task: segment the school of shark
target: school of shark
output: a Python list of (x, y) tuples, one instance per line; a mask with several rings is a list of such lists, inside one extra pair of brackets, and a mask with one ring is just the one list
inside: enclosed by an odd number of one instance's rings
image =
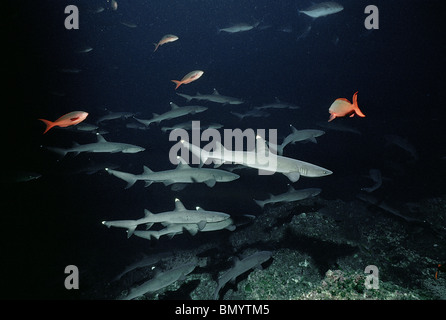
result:
[[(147, 207), (128, 208), (126, 212), (106, 212), (102, 221), (97, 221), (101, 229), (124, 242), (143, 241), (150, 247), (167, 243), (218, 234), (235, 234), (246, 225), (256, 225), (256, 216), (267, 215), (270, 209), (317, 199), (325, 192), (318, 184), (336, 173), (329, 160), (324, 156), (325, 140), (335, 130), (347, 135), (360, 136), (362, 132), (355, 126), (349, 126), (349, 122), (366, 123), (371, 110), (366, 103), (361, 103), (361, 88), (350, 87), (327, 98), (327, 105), (311, 107), (321, 109), (323, 116), (303, 126), (294, 121), (305, 112), (305, 106), (297, 102), (285, 102), (274, 96), (262, 104), (252, 103), (253, 95), (234, 93), (218, 80), (215, 66), (195, 63), (180, 70), (166, 69), (165, 74), (151, 75), (168, 88), (172, 101), (165, 101), (164, 105), (138, 112), (132, 112), (123, 106), (121, 110), (104, 109), (99, 114), (86, 106), (67, 112), (42, 113), (36, 121), (42, 130), (35, 133), (44, 139), (39, 149), (61, 166), (66, 162), (75, 163), (79, 158), (88, 157), (92, 166), (81, 170), (89, 174), (102, 174), (102, 178), (120, 194), (141, 193), (156, 189), (172, 196), (172, 202), (160, 203), (155, 197)], [(193, 277), (195, 270), (208, 270), (206, 257), (179, 257), (169, 245), (158, 255), (145, 255), (116, 276), (110, 283), (119, 283), (123, 288), (121, 293), (113, 298), (123, 300), (150, 299), (159, 291)], [(264, 270), (274, 259), (274, 248), (260, 248), (234, 252), (228, 263), (220, 267), (217, 278), (212, 278), (213, 292), (207, 299), (223, 299), (241, 276)], [(312, 35), (312, 25), (320, 21), (337, 23), (337, 18), (344, 19), (344, 6), (337, 2), (329, 1), (301, 7), (294, 14), (309, 25), (295, 40), (299, 42)], [(182, 32), (170, 30), (138, 40), (151, 43), (151, 56), (168, 54), (177, 57), (195, 53), (177, 51), (183, 41), (192, 41), (186, 27)], [(258, 210), (255, 215), (250, 209), (242, 215), (236, 215), (212, 202), (212, 198), (222, 199), (219, 187), (230, 188), (241, 181), (250, 188), (251, 197), (242, 199)], [(261, 19), (216, 25), (215, 36), (229, 43), (232, 37), (241, 37), (272, 28)], [(274, 119), (277, 115), (290, 121), (284, 125), (274, 129), (277, 136), (258, 134), (259, 127), (253, 127), (253, 136), (248, 135), (251, 131), (239, 129), (259, 125), (254, 121)], [(361, 190), (370, 194), (387, 182), (376, 167), (369, 171), (373, 185), (365, 185)], [(396, 136), (388, 136), (389, 144), (397, 145), (415, 161), (419, 158), (410, 143)], [(201, 187), (211, 194), (209, 205), (188, 205), (196, 202), (192, 190), (196, 187)], [(263, 184), (273, 181), (288, 191), (281, 193), (272, 190), (266, 198), (264, 193), (255, 191), (258, 181)], [(150, 143), (156, 144), (167, 169), (160, 170), (149, 164), (154, 151)], [(242, 141), (242, 149), (215, 138), (227, 130)], [(102, 11), (119, 12), (119, 1), (112, 0), (107, 6), (89, 9), (89, 15), (99, 15)], [(92, 44), (75, 51), (75, 55), (82, 55), (87, 58), (96, 51)], [(119, 27), (138, 32), (138, 23), (122, 20)], [(22, 181), (44, 180), (41, 173), (27, 173)], [(62, 69), (58, 71), (77, 76), (82, 74), (80, 69)], [(62, 133), (73, 138), (64, 141), (53, 139)], [(302, 151), (307, 148), (318, 150), (312, 157)], [(107, 158), (107, 163), (94, 162), (102, 155)], [(193, 121), (200, 121), (201, 126), (197, 132)], [(140, 277), (138, 281), (132, 282), (132, 272)], [(261, 74), (262, 82), (268, 81), (268, 74)], [(282, 26), (279, 33), (293, 32)], [(190, 137), (202, 137), (201, 144)], [(246, 141), (252, 142), (252, 148), (247, 148)], [(362, 200), (371, 202), (369, 197), (362, 196)], [(249, 183), (254, 174), (257, 182)], [(224, 200), (231, 204), (231, 195)], [(239, 192), (238, 197), (244, 197), (245, 193)], [(126, 133), (112, 136), (113, 132)], [(209, 91), (209, 81), (214, 88)], [(141, 270), (147, 270), (143, 277)]]
[[(127, 183), (124, 188), (130, 188), (138, 181), (144, 181), (146, 187), (160, 182), (176, 191), (181, 190), (188, 184), (203, 183), (211, 188), (217, 183), (229, 183), (240, 178), (238, 174), (217, 167), (224, 163), (250, 168), (269, 170), (271, 174), (280, 173), (286, 176), (292, 184), (302, 177), (322, 177), (333, 174), (330, 170), (308, 162), (283, 156), (285, 146), (301, 141), (309, 141), (316, 143), (316, 138), (321, 136), (326, 132), (314, 128), (299, 130), (290, 124), (292, 132), (279, 144), (256, 137), (260, 142), (255, 150), (228, 150), (218, 140), (215, 150), (210, 152), (183, 140), (178, 142), (201, 160), (200, 166), (192, 166), (180, 157), (175, 169), (155, 172), (144, 166), (141, 174), (121, 171), (107, 167), (102, 168), (108, 173)], [(222, 95), (216, 89), (210, 94), (201, 94), (197, 92), (195, 96), (180, 92), (176, 93), (189, 103), (193, 100), (210, 105), (179, 105), (170, 101), (170, 109), (161, 114), (153, 113), (152, 118), (146, 119), (125, 111), (110, 111), (96, 119), (96, 125), (88, 124), (88, 113), (84, 111), (74, 111), (62, 116), (54, 121), (39, 119), (46, 124), (45, 135), (52, 128), (57, 127), (70, 129), (82, 124), (86, 131), (94, 133), (98, 141), (81, 145), (76, 143), (70, 148), (63, 148), (52, 146), (43, 147), (62, 158), (69, 154), (75, 156), (81, 153), (133, 153), (147, 152), (145, 147), (125, 142), (108, 141), (101, 135), (100, 126), (110, 121), (118, 119), (133, 119), (126, 127), (146, 130), (154, 124), (158, 125), (162, 122), (182, 118), (193, 115), (195, 120), (200, 120), (199, 114), (205, 112), (215, 104), (226, 106), (247, 104), (246, 99)], [(125, 229), (128, 237), (133, 235), (150, 241), (162, 237), (177, 237), (186, 232), (194, 236), (200, 232), (217, 232), (223, 230), (235, 231), (236, 225), (229, 213), (205, 210), (201, 208), (187, 209), (179, 199), (175, 199), (175, 210), (155, 213), (145, 209), (143, 218), (135, 220), (116, 220), (102, 221), (103, 226)], [(127, 295), (119, 298), (128, 299), (143, 298), (145, 294), (155, 292), (188, 275), (195, 269), (197, 263), (190, 263), (177, 267), (158, 274), (144, 283), (130, 288)], [(258, 267), (273, 256), (272, 251), (258, 251), (240, 261), (236, 261), (233, 268), (220, 276), (213, 298), (218, 299), (220, 290), (231, 280), (251, 269)], [(319, 195), (322, 190), (318, 188), (296, 190), (290, 185), (287, 193), (272, 196), (265, 200), (252, 200), (262, 208), (268, 204), (298, 201)], [(280, 101), (276, 98), (275, 102), (256, 107), (242, 113), (241, 109), (227, 112), (236, 116), (241, 120), (250, 117), (269, 117), (267, 110), (298, 110), (298, 106)], [(346, 99), (337, 99), (329, 109), (330, 121), (337, 117), (358, 115), (364, 117), (363, 113), (358, 109), (356, 93), (352, 104)], [(300, 12), (314, 19), (337, 13), (343, 10), (342, 6), (335, 2), (324, 2), (310, 7)], [(218, 29), (218, 33), (240, 33), (249, 31), (259, 27), (260, 22), (240, 23)], [(175, 89), (199, 80), (206, 72), (202, 70), (188, 72), (181, 80), (172, 80), (176, 85)], [(170, 43), (181, 41), (181, 37), (171, 34), (165, 34), (155, 45), (154, 53), (160, 49), (167, 50)], [(191, 129), (190, 121), (173, 126), (170, 130)], [(274, 158), (274, 168), (257, 158), (261, 155), (263, 160)], [(203, 167), (203, 163), (211, 159), (216, 163), (214, 168)], [(154, 224), (161, 224), (163, 228), (151, 229)], [(112, 5), (113, 10), (118, 9), (116, 0)], [(221, 128), (225, 126), (213, 123), (214, 127)], [(163, 127), (161, 131), (166, 132), (169, 128)]]

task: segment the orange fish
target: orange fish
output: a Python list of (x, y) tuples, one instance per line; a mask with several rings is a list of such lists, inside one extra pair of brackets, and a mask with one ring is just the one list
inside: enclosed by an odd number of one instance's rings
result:
[(328, 120), (328, 123), (337, 117), (341, 117), (348, 116), (353, 117), (355, 113), (356, 114), (361, 117), (365, 117), (365, 116), (361, 111), (358, 106), (357, 101), (357, 95), (357, 91), (353, 96), (353, 103), (349, 103), (351, 102), (347, 99), (343, 98), (336, 99), (332, 104), (329, 109), (330, 116)]
[(64, 127), (75, 125), (85, 120), (88, 115), (88, 113), (83, 111), (74, 111), (64, 115), (55, 121), (53, 122), (48, 120), (42, 119), (38, 119), (46, 124), (46, 129), (44, 132), (44, 134), (53, 127), (55, 126)]
[(180, 39), (176, 36), (171, 34), (166, 34), (168, 35), (163, 36), (159, 42), (158, 43), (154, 43), (155, 47), (154, 52), (158, 49), (158, 47), (166, 43), (172, 42), (177, 40)]
[(439, 271), (444, 271), (442, 272), (446, 271), (446, 265), (438, 264), (437, 266), (437, 270), (435, 274), (435, 278), (437, 281), (438, 277)]
[(175, 83), (176, 83), (176, 87), (175, 90), (182, 84), (187, 84), (196, 80), (202, 76), (204, 72), (200, 70), (195, 70), (197, 71), (193, 71), (184, 76), (181, 81), (175, 80), (170, 80)]

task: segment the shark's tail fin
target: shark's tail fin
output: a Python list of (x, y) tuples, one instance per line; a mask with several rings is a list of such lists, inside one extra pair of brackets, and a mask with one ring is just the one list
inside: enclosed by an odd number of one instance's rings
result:
[(184, 140), (180, 140), (181, 144), (187, 149), (194, 155), (200, 159), (200, 167), (207, 161), (210, 156), (210, 152), (202, 149), (199, 147)]
[(45, 131), (42, 133), (44, 134), (50, 130), (51, 128), (55, 126), (55, 123), (48, 120), (42, 119), (37, 119), (45, 123), (46, 127)]
[(279, 145), (268, 142), (268, 147), (270, 152), (274, 152), (279, 155), (283, 155), (284, 146), (285, 148), (286, 144), (281, 144)]
[(244, 120), (242, 119), (246, 116), (244, 115), (243, 114), (231, 111), (230, 113), (239, 118), (239, 120)]
[(189, 102), (192, 100), (192, 96), (191, 96), (184, 94), (177, 93), (177, 95), (178, 95), (186, 99), (188, 103)]
[(279, 155), (283, 155), (283, 151), (284, 147), (285, 146), (279, 145), (277, 147), (277, 154)]
[(131, 226), (133, 227), (129, 227), (127, 230), (127, 238), (129, 238), (134, 232), (136, 228), (136, 226)]
[(127, 189), (133, 186), (137, 180), (136, 176), (132, 174), (115, 170), (107, 168), (104, 169), (108, 172), (108, 173), (117, 177), (127, 182), (127, 186), (124, 188)]
[(68, 152), (64, 149), (55, 147), (44, 147), (44, 148), (53, 152), (56, 153), (62, 157), (64, 157), (67, 153)]

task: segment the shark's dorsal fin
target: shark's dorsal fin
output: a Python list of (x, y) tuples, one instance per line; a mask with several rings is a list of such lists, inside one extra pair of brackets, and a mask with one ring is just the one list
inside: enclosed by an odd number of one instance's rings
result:
[(175, 200), (175, 211), (182, 211), (187, 210), (182, 203), (177, 197)]
[(179, 106), (172, 102), (170, 102), (170, 105), (172, 110), (180, 108)]
[(297, 133), (298, 131), (294, 126), (290, 124), (290, 127), (292, 131), (292, 133)]
[(143, 168), (144, 172), (143, 173), (145, 174), (149, 174), (154, 172), (151, 170), (151, 169), (144, 165)]
[(150, 216), (154, 214), (147, 209), (144, 209), (144, 213), (145, 217), (149, 217)]
[(97, 138), (97, 142), (107, 142), (103, 136), (101, 134), (97, 133), (96, 132)]
[(229, 150), (226, 149), (219, 141), (215, 141), (215, 146), (212, 151), (212, 153), (216, 152), (214, 153), (218, 156), (216, 157), (223, 156), (224, 152), (223, 154), (224, 151), (228, 152)]
[(179, 163), (186, 164), (187, 164), (186, 160), (185, 160), (180, 156), (178, 156), (176, 157), (179, 162)]
[(267, 150), (269, 154), (269, 150), (267, 146), (266, 147), (266, 142), (262, 136), (258, 135), (256, 137), (256, 149), (257, 155), (262, 156), (263, 156), (267, 153), (265, 153)]
[(214, 90), (212, 94), (215, 95), (220, 95), (218, 91), (216, 91), (218, 90), (214, 88), (213, 90)]
[(154, 118), (157, 117), (159, 117), (159, 115), (160, 114), (154, 113), (152, 114)]
[(185, 163), (181, 162), (179, 162), (177, 166), (176, 170), (183, 170), (191, 168), (190, 166)]
[(184, 159), (179, 156), (177, 156), (178, 162), (179, 160), (176, 170), (180, 170), (189, 169), (191, 168)]

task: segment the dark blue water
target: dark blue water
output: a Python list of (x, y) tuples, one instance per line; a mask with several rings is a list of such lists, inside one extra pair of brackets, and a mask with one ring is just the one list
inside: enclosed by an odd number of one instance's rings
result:
[[(104, 125), (107, 140), (131, 143), (145, 147), (146, 151), (135, 154), (82, 154), (61, 159), (39, 146), (70, 147), (74, 141), (82, 144), (95, 141), (94, 135), (53, 129), (43, 136), (44, 125), (37, 118), (54, 119), (77, 109), (90, 112), (86, 122), (94, 123), (106, 110), (137, 112), (140, 118), (149, 119), (153, 112), (167, 112), (171, 100), (181, 106), (187, 102), (176, 94), (171, 79), (179, 79), (192, 70), (205, 70), (200, 80), (179, 88), (178, 92), (189, 94), (210, 93), (216, 88), (224, 95), (242, 98), (247, 104), (231, 106), (206, 103), (209, 109), (201, 114), (164, 123), (171, 125), (189, 120), (200, 120), (204, 123), (219, 122), (229, 128), (278, 129), (279, 143), (289, 132), (289, 123), (299, 129), (314, 128), (328, 120), (328, 107), (337, 98), (350, 98), (358, 90), (358, 104), (366, 116), (333, 120), (361, 131), (361, 135), (329, 130), (318, 142), (288, 146), (285, 155), (327, 167), (335, 174), (317, 179), (302, 178), (294, 187), (321, 187), (323, 198), (351, 200), (364, 183), (363, 177), (370, 168), (380, 168), (383, 174), (392, 179), (391, 186), (380, 194), (395, 201), (412, 202), (429, 197), (444, 196), (445, 156), (444, 103), (445, 99), (444, 52), (445, 46), (439, 1), (373, 1), (380, 11), (379, 30), (367, 31), (364, 26), (366, 1), (349, 0), (339, 1), (346, 8), (338, 14), (314, 20), (297, 11), (309, 5), (310, 1), (191, 1), (118, 1), (118, 10), (112, 11), (107, 1), (92, 1), (18, 1), (3, 10), (2, 28), (10, 31), (5, 43), (4, 75), (7, 82), (3, 96), (3, 151), (5, 184), (2, 217), (2, 265), (5, 269), (2, 287), (2, 298), (77, 298), (79, 294), (63, 289), (64, 266), (76, 264), (87, 279), (85, 291), (95, 291), (105, 278), (111, 278), (138, 253), (152, 245), (141, 239), (126, 239), (123, 230), (107, 229), (99, 223), (104, 220), (141, 218), (145, 208), (155, 212), (172, 210), (176, 196), (190, 209), (196, 206), (237, 215), (263, 213), (251, 199), (287, 191), (288, 179), (282, 175), (262, 176), (242, 170), (240, 180), (210, 188), (200, 184), (176, 193), (159, 183), (144, 189), (142, 183), (124, 191), (125, 183), (101, 171), (93, 175), (72, 173), (94, 161), (117, 163), (122, 171), (141, 173), (143, 164), (155, 171), (173, 169), (167, 155), (173, 144), (156, 124), (146, 131), (125, 128), (130, 121), (114, 120)], [(269, 118), (250, 118), (240, 121), (229, 113), (273, 102), (275, 98), (301, 106), (299, 110), (272, 110)], [(388, 133), (408, 139), (420, 157), (415, 162), (403, 149), (385, 145)], [(80, 30), (66, 30), (64, 7), (75, 3), (80, 11)], [(260, 28), (235, 34), (217, 33), (218, 29), (241, 21), (260, 22)], [(43, 175), (39, 180), (24, 183), (11, 183), (5, 178), (19, 171), (34, 171)], [(179, 41), (162, 45), (155, 53), (153, 43), (169, 32), (180, 37)], [(79, 54), (75, 51), (86, 46), (94, 48), (91, 52)], [(60, 69), (80, 69), (80, 73), (63, 73)], [(312, 30), (304, 37), (298, 38), (309, 26)], [(106, 9), (100, 13), (90, 12), (101, 6)], [(136, 28), (125, 26), (122, 22), (136, 24)], [(174, 245), (188, 246), (180, 240)], [(288, 26), (292, 32), (279, 31)]]

